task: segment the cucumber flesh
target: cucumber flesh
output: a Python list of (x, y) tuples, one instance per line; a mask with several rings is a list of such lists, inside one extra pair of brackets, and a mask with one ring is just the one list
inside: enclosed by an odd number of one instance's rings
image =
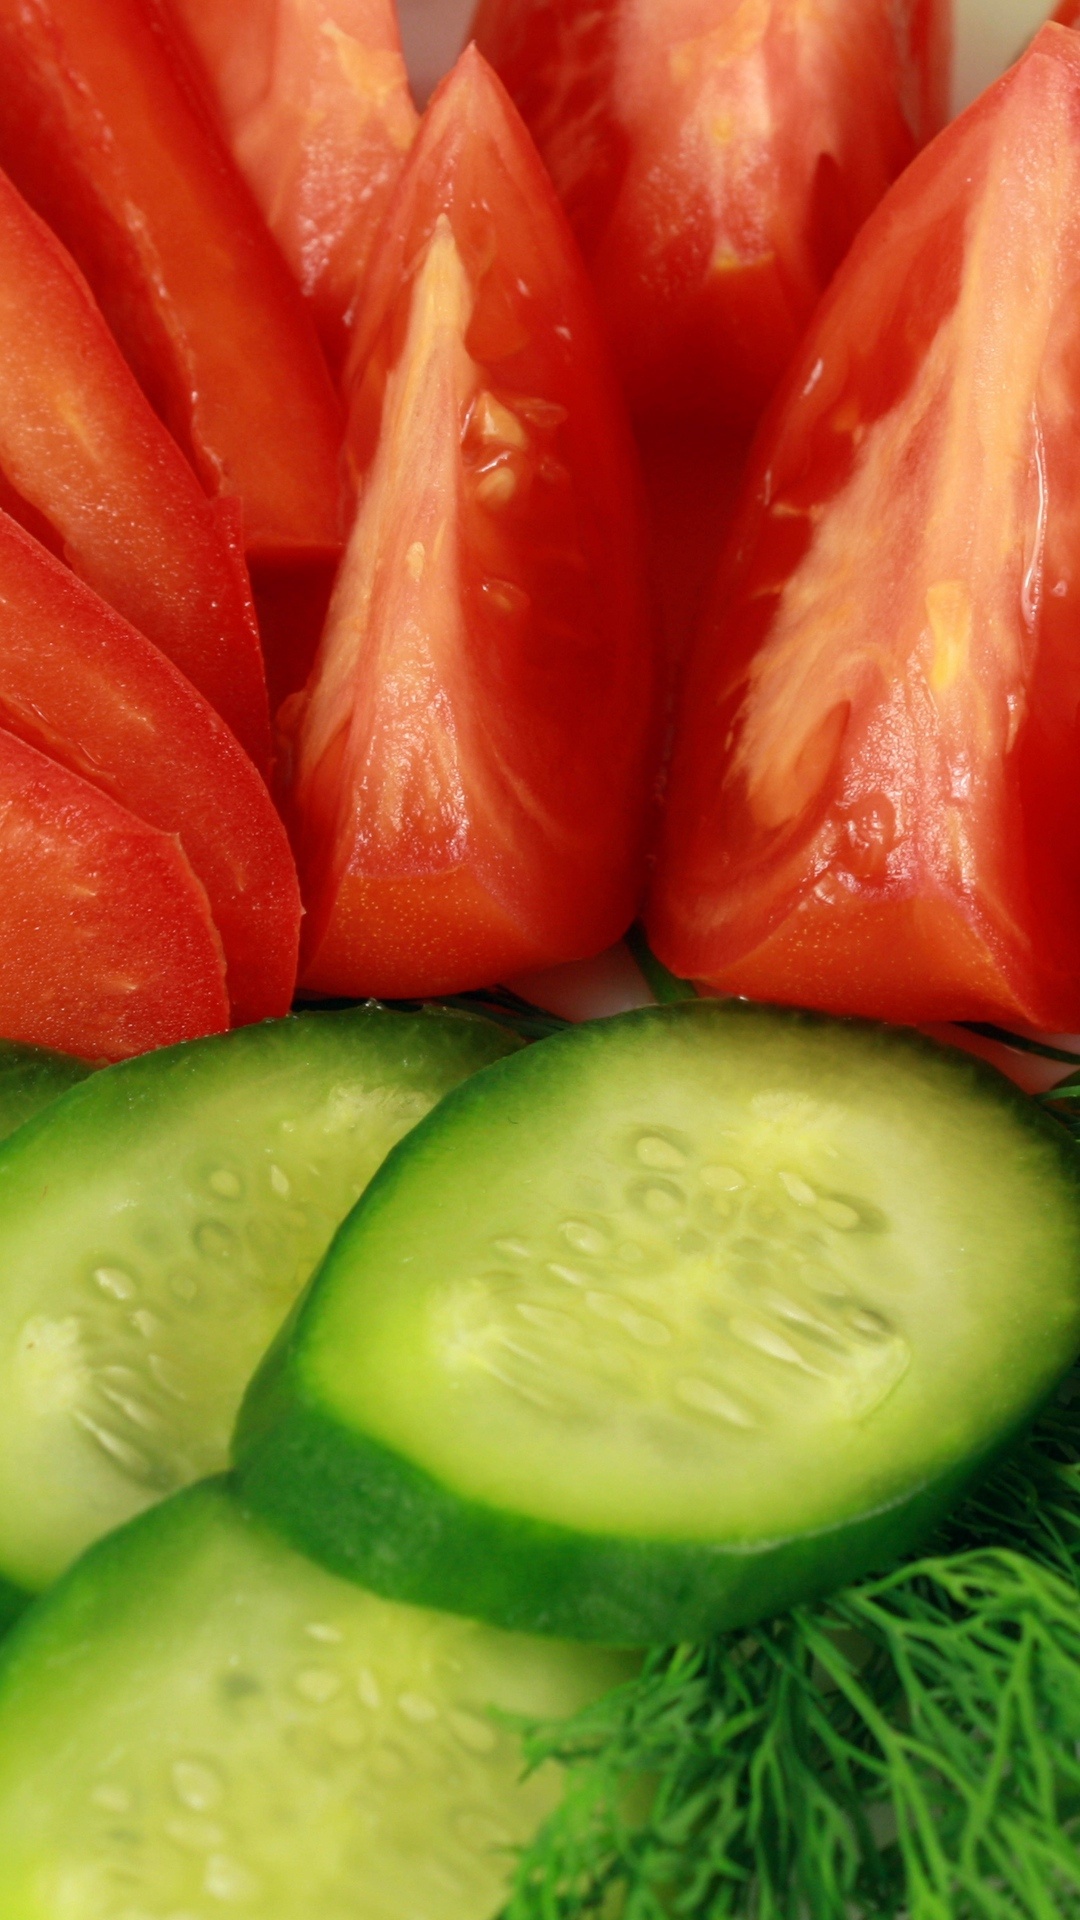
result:
[[(7, 1139), (19, 1128), (71, 1088), (90, 1076), (94, 1069), (89, 1063), (55, 1051), (11, 1041), (0, 1041), (0, 1141)], [(26, 1595), (0, 1574), (0, 1634), (22, 1609)]]
[(0, 1141), (4, 1140), (62, 1094), (89, 1077), (96, 1069), (89, 1063), (52, 1050), (0, 1039)]
[(460, 1079), (519, 1044), (490, 1022), (451, 1013), (407, 1014), (372, 1007), (271, 1022), (150, 1054), (107, 1069), (72, 1090), (0, 1148), (0, 1576), (23, 1591), (47, 1585), (91, 1540), (171, 1492), (225, 1466), (231, 1427), (245, 1384), (341, 1221), (390, 1147)]
[(0, 1913), (9, 1920), (200, 1920), (231, 1910), (263, 1920), (491, 1920), (506, 1898), (514, 1847), (525, 1842), (558, 1798), (560, 1775), (551, 1766), (525, 1780), (519, 1739), (497, 1714), (548, 1718), (576, 1711), (628, 1673), (626, 1660), (557, 1642), (532, 1640), (383, 1600), (320, 1570), (238, 1509), (221, 1482), (182, 1494), (94, 1549), (15, 1629), (0, 1660)]
[(1032, 1416), (1080, 1346), (1080, 1159), (1065, 1133), (989, 1068), (905, 1032), (744, 1005), (701, 1003), (646, 1010), (556, 1036), (461, 1088), (391, 1156), (336, 1240), (302, 1311), (255, 1381), (240, 1421), (236, 1454), (246, 1495), (313, 1551), (382, 1591), (518, 1627), (623, 1642), (682, 1637), (749, 1620), (850, 1578), (913, 1544), (989, 1457)]

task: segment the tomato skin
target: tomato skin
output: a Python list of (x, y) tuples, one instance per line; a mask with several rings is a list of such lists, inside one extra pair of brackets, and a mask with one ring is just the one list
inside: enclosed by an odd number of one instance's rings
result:
[(338, 368), (346, 355), (348, 317), (356, 301), (377, 232), (419, 122), (410, 93), (393, 0), (227, 0), (172, 0), (174, 11), (201, 59), (215, 106), (232, 152), (312, 309), (331, 365)]
[(631, 919), (640, 889), (651, 764), (653, 680), (632, 445), (579, 262), (544, 170), (503, 90), (476, 53), (467, 53), (432, 101), (385, 225), (350, 358), (349, 455), (360, 486), (358, 514), (306, 695), (286, 712), (291, 758), (288, 804), (307, 907), (302, 981), (323, 991), (409, 995), (471, 987), (508, 973), (601, 951)]
[(72, 259), (4, 175), (0, 174), (0, 468), (10, 496), (3, 503), (115, 608), (167, 654), (220, 712), (262, 770), (269, 766), (270, 732), (264, 669), (246, 570), (215, 505), (206, 499), (187, 462), (146, 401)]
[(0, 727), (0, 940), (6, 963), (0, 970), (0, 1030), (6, 1037), (96, 1060), (114, 1060), (228, 1027), (228, 1006), (220, 944), (202, 888), (176, 839), (138, 820), (116, 801)]
[(298, 885), (287, 839), (262, 778), (220, 717), (160, 652), (8, 517), (0, 512), (0, 727), (45, 753), (162, 835), (173, 837), (215, 922), (214, 937), (224, 952), (233, 1023), (254, 1021), (287, 1013), (295, 981), (300, 917)]
[(866, 226), (828, 294), (760, 436), (714, 604), (689, 669), (648, 924), (655, 949), (667, 965), (722, 990), (899, 1020), (989, 1019), (1063, 1032), (1080, 1023), (1080, 806), (1075, 775), (1080, 694), (1075, 605), (1080, 568), (1080, 461), (1074, 425), (1080, 378), (1074, 268), (1080, 232), (1080, 40), (1057, 26), (1045, 28), (1022, 61), (916, 161)]
[(340, 544), (337, 458), (340, 432), (336, 401), (312, 325), (285, 266), (186, 72), (186, 53), (155, 0), (0, 0), (0, 164), (74, 255), (148, 397), (191, 460), (208, 493), (234, 496), (243, 504), (245, 548), (257, 560), (324, 556)]
[(916, 150), (947, 118), (949, 15), (941, 0), (897, 8), (885, 0), (828, 0), (810, 12), (796, 0), (538, 0), (480, 0), (473, 29), (477, 44), (505, 81), (545, 159), (589, 264), (635, 414), (707, 413), (739, 429), (753, 423), (788, 361), (814, 305), (862, 221)]

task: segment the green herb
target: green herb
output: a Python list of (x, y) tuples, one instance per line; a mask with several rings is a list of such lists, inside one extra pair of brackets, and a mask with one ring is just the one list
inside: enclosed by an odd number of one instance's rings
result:
[(975, 1022), (958, 1022), (960, 1026), (966, 1030), (1015, 1050), (1041, 1058), (1066, 1064), (1075, 1064), (1078, 1057), (1076, 1050), (1062, 1049), (1045, 1041), (1022, 1035), (989, 1023)]
[(1075, 1139), (1080, 1143), (1080, 1072), (1068, 1076), (1054, 1087), (1039, 1097), (1039, 1103), (1058, 1120)]
[(626, 933), (625, 942), (649, 989), (660, 1005), (670, 1004), (698, 997), (694, 984), (675, 975), (659, 961), (649, 945), (643, 927), (636, 922)]
[(965, 1503), (928, 1555), (753, 1630), (721, 1636), (706, 1645), (654, 1651), (636, 1679), (572, 1722), (528, 1731), (530, 1762), (556, 1756), (570, 1768), (564, 1801), (521, 1860), (507, 1920), (577, 1920), (577, 1916), (619, 1914), (626, 1920), (722, 1920), (1071, 1920), (1080, 1907), (1080, 1382), (1045, 1414), (1034, 1435)]
[[(396, 1011), (417, 1012), (425, 1005), (479, 1014), (517, 1033), (526, 1040), (545, 1038), (571, 1024), (562, 1017), (535, 1006), (507, 988), (496, 987), (426, 1002), (418, 1000), (391, 1000), (380, 1003)], [(294, 1001), (293, 1010), (297, 1012), (333, 1012), (375, 1002), (354, 997), (308, 997), (301, 994)]]
[(538, 1007), (507, 988), (497, 987), (451, 997), (438, 1004), (478, 1013), (514, 1031), (525, 1040), (542, 1039), (573, 1024), (560, 1015)]
[[(1020, 1035), (987, 1023), (960, 1022), (969, 1031), (1015, 1050), (1056, 1063), (1075, 1065), (1078, 1058), (1077, 1051), (1064, 1049), (1044, 1041)], [(1052, 1113), (1075, 1139), (1080, 1140), (1080, 1070), (1067, 1076), (1048, 1091), (1037, 1096), (1038, 1103)]]

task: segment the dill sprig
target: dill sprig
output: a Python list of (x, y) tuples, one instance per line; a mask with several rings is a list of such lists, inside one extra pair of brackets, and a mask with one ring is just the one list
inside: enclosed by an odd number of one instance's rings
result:
[(703, 1645), (653, 1650), (636, 1678), (570, 1722), (527, 1730), (529, 1763), (557, 1758), (569, 1769), (562, 1803), (521, 1858), (506, 1920), (570, 1920), (617, 1913), (627, 1920), (1070, 1920), (1080, 1908), (1080, 1385), (1054, 1402), (1031, 1437), (964, 1504), (927, 1554), (751, 1630), (721, 1635)]
[(692, 982), (675, 975), (656, 957), (649, 944), (643, 926), (636, 921), (625, 934), (625, 943), (655, 999), (661, 1006), (697, 997), (697, 990)]
[(1072, 1073), (1039, 1098), (1039, 1103), (1062, 1124), (1075, 1140), (1080, 1141), (1080, 1073)]
[(340, 1012), (363, 1006), (383, 1005), (389, 1010), (416, 1013), (427, 1007), (434, 1010), (445, 1009), (477, 1014), (509, 1029), (525, 1040), (543, 1039), (571, 1024), (562, 1017), (533, 1005), (508, 988), (495, 986), (490, 988), (432, 1000), (400, 999), (378, 1002), (371, 998), (297, 995), (293, 1003), (293, 1011), (299, 1013)]

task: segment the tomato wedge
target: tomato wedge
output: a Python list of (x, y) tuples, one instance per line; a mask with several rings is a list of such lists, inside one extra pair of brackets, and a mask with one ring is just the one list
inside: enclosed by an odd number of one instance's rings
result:
[(347, 321), (361, 286), (377, 231), (417, 128), (393, 0), (217, 0), (172, 0), (174, 10), (200, 56), (231, 149), (314, 312), (324, 347), (334, 367), (342, 364), (347, 342)]
[(117, 1059), (228, 1027), (228, 1007), (220, 945), (203, 890), (176, 838), (140, 821), (107, 794), (0, 728), (0, 936), (6, 963), (0, 970), (0, 1032), (12, 1039), (93, 1059)]
[(943, 124), (947, 111), (949, 16), (944, 0), (822, 0), (810, 10), (799, 0), (514, 0), (480, 0), (473, 29), (477, 44), (505, 81), (538, 144), (589, 264), (635, 414), (710, 412), (742, 426), (754, 420), (795, 348), (810, 311), (864, 218), (923, 141)]
[(143, 395), (70, 255), (0, 173), (0, 478), (5, 485), (3, 504), (164, 652), (219, 711), (263, 771), (269, 765), (270, 733), (264, 669), (246, 572), (214, 504), (207, 500), (187, 462)]
[(648, 928), (667, 966), (727, 991), (909, 1021), (989, 1017), (1058, 1031), (1080, 1028), (1080, 782), (1076, 781), (1080, 695), (1077, 600), (1080, 589), (1080, 319), (1080, 39), (1048, 25), (1022, 60), (916, 161), (866, 226), (823, 304), (760, 439), (713, 612), (689, 672)]
[(351, 359), (350, 450), (360, 485), (359, 509), (311, 682), (286, 713), (292, 756), (289, 802), (308, 912), (302, 979), (324, 992), (414, 995), (475, 986), (509, 972), (600, 952), (625, 929), (638, 897), (650, 762), (652, 682), (632, 444), (600, 339), (587, 284), (540, 161), (503, 90), (475, 51), (467, 53), (432, 101), (385, 225)]
[(0, 0), (0, 164), (74, 254), (146, 393), (192, 461), (208, 492), (234, 496), (242, 502), (245, 550), (255, 559), (276, 561), (335, 551), (340, 539), (337, 462), (340, 438), (337, 405), (311, 322), (295, 286), (193, 84), (186, 85), (186, 53), (156, 0)]
[(160, 652), (9, 518), (0, 513), (0, 726), (49, 755), (160, 833), (174, 837), (205, 897), (223, 947), (232, 1017), (236, 1023), (284, 1014), (290, 1005), (295, 978), (300, 914), (297, 880), (285, 833), (262, 778), (219, 716)]

